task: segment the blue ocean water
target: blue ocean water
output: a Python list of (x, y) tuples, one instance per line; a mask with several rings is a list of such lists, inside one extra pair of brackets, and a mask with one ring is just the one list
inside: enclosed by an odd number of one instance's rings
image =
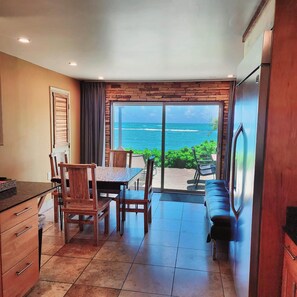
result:
[[(162, 130), (162, 125), (158, 123), (128, 123), (126, 122), (122, 124), (122, 144), (119, 143), (119, 129), (117, 121), (114, 125), (114, 130), (113, 147), (116, 148), (120, 146), (126, 148), (130, 148), (135, 150), (150, 149), (156, 148), (161, 150)], [(191, 147), (199, 144), (207, 140), (212, 140), (217, 141), (217, 130), (214, 131), (211, 123), (208, 124), (204, 123), (200, 124), (194, 123), (167, 123), (165, 129), (165, 151), (178, 149), (186, 147)]]

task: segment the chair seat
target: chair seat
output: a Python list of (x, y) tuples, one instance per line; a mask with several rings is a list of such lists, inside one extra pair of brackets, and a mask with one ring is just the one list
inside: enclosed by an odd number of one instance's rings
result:
[(100, 212), (108, 206), (111, 201), (111, 198), (102, 198), (98, 199), (98, 209), (96, 210), (94, 210), (91, 203), (89, 207), (84, 201), (84, 204), (68, 204), (67, 207), (62, 207), (62, 210), (68, 212), (70, 212), (78, 214), (85, 213), (86, 211), (91, 214), (95, 214)]

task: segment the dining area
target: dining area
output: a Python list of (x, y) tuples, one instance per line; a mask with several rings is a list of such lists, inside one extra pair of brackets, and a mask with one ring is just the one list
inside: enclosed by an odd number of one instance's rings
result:
[[(146, 164), (146, 168), (131, 168), (132, 151), (118, 150), (110, 150), (109, 167), (98, 166), (95, 164), (74, 164), (68, 163), (68, 156), (66, 152), (51, 153), (49, 156), (51, 168), (51, 181), (57, 185), (57, 189), (53, 192), (54, 208), (54, 220), (57, 224), (59, 220), (60, 230), (64, 229), (65, 239), (65, 243), (69, 243), (69, 224), (77, 224), (82, 232), (85, 225), (92, 225), (94, 237), (94, 245), (99, 245), (99, 240), (98, 224), (102, 219), (104, 222), (104, 233), (108, 234), (109, 230), (110, 210), (110, 205), (111, 201), (115, 201), (116, 207), (116, 230), (123, 236), (126, 212), (143, 213), (144, 218), (143, 222), (144, 233), (148, 233), (148, 225), (151, 221), (151, 204), (153, 192), (152, 184), (153, 174), (154, 156), (149, 157)], [(144, 189), (139, 189), (139, 179), (145, 170), (145, 182)]]

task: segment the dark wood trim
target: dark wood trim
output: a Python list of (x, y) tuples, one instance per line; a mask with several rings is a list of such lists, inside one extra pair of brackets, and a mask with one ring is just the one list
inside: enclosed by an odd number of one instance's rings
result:
[(243, 34), (242, 38), (242, 42), (245, 42), (250, 33), (256, 24), (262, 13), (267, 4), (268, 4), (269, 0), (262, 0), (257, 8), (257, 9), (254, 14), (250, 21), (250, 22), (247, 27), (244, 33)]

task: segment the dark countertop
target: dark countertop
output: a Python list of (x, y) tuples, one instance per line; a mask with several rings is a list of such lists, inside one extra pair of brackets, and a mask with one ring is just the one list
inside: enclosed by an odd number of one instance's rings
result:
[(286, 216), (286, 224), (287, 225), (283, 226), (283, 229), (296, 245), (297, 245), (297, 207), (287, 207)]
[(47, 182), (27, 182), (17, 181), (16, 187), (2, 192), (0, 192), (0, 212), (1, 212), (22, 203), (35, 197), (41, 196), (53, 190), (57, 186), (53, 183)]

